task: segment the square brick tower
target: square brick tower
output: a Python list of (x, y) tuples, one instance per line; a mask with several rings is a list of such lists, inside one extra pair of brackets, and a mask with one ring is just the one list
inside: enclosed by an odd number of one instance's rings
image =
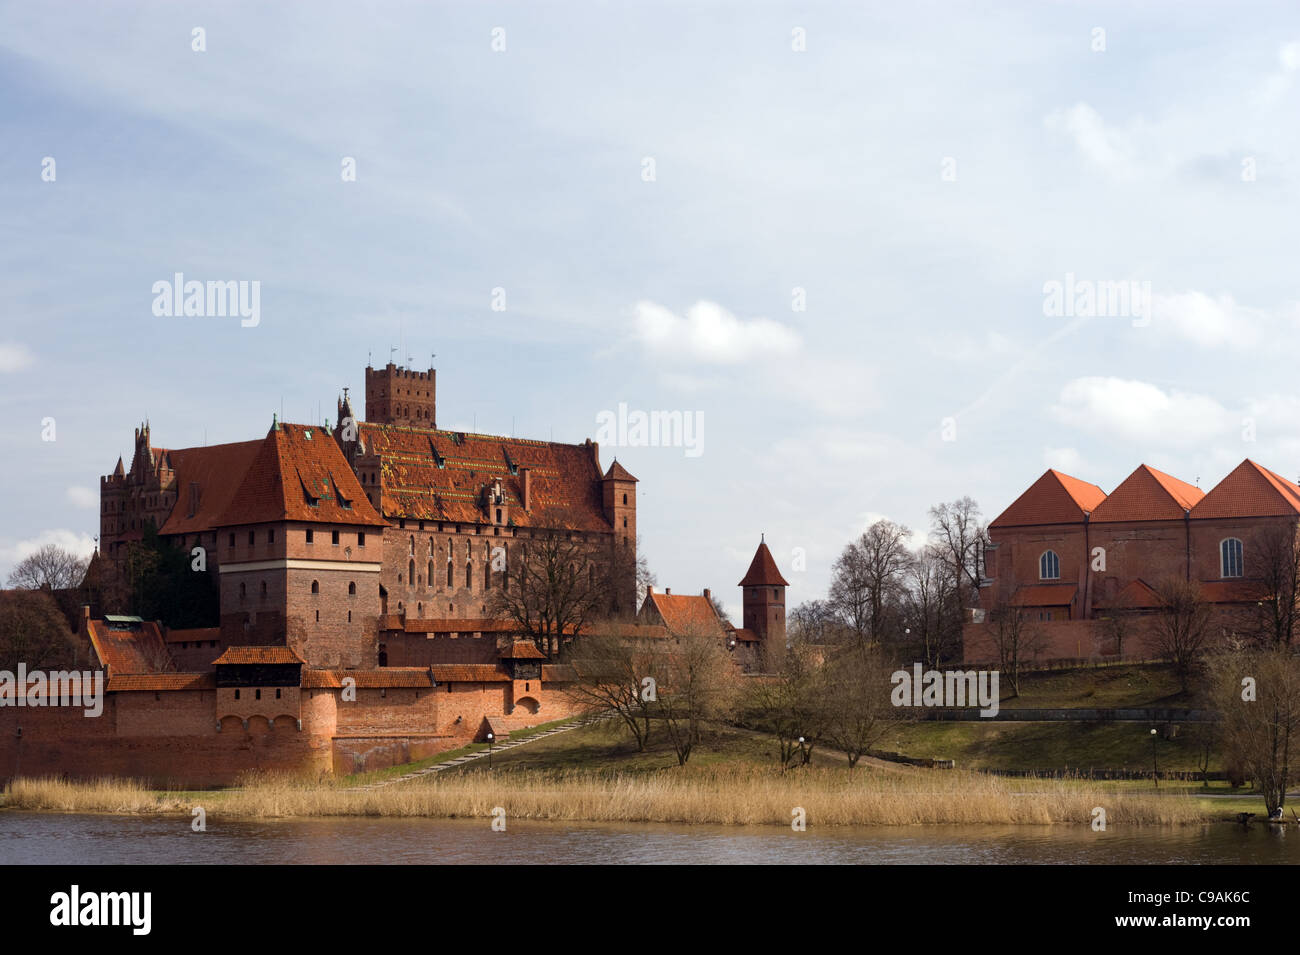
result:
[(780, 573), (776, 563), (765, 543), (761, 540), (747, 573), (738, 584), (742, 589), (743, 627), (757, 635), (760, 641), (760, 658), (769, 672), (779, 669), (786, 650), (786, 627), (785, 594), (788, 583)]
[(397, 366), (390, 361), (385, 368), (378, 370), (368, 366), (365, 370), (365, 420), (370, 423), (396, 425), (429, 429), (436, 429), (436, 387), (435, 370), (431, 367), (425, 372), (418, 372)]

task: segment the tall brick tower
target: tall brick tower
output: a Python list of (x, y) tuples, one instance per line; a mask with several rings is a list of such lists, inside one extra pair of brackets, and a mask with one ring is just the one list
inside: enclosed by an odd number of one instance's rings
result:
[(760, 640), (761, 654), (765, 669), (771, 671), (779, 667), (786, 651), (786, 626), (785, 593), (788, 583), (780, 573), (776, 563), (765, 543), (762, 539), (747, 572), (739, 584), (742, 590), (743, 627), (754, 632)]
[(435, 370), (431, 367), (425, 372), (418, 372), (397, 366), (390, 361), (385, 368), (377, 370), (369, 366), (365, 370), (365, 418), (367, 422), (431, 429), (436, 429), (436, 387)]
[(636, 612), (636, 550), (637, 542), (636, 519), (636, 479), (615, 459), (602, 479), (603, 508), (606, 519), (613, 525), (612, 562), (614, 574), (614, 594), (612, 610), (615, 614), (631, 614)]

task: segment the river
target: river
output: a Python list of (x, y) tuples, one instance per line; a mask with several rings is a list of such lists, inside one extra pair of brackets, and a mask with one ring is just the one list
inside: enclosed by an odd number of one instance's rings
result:
[(412, 864), (541, 863), (780, 864), (1220, 864), (1300, 862), (1300, 831), (1257, 824), (1247, 829), (1231, 824), (1182, 827), (1115, 828), (1098, 833), (1085, 826), (959, 826), (830, 828), (795, 832), (787, 828), (584, 823), (508, 822), (505, 832), (493, 832), (489, 820), (395, 819), (307, 819), (256, 821), (210, 821), (206, 832), (192, 832), (188, 818), (50, 814), (0, 810), (0, 864), (278, 864)]

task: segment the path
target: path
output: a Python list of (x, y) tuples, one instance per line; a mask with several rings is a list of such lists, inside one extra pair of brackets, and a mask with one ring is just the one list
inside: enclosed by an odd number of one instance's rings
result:
[(471, 762), (488, 756), (489, 752), (494, 755), (545, 738), (612, 718), (616, 714), (604, 713), (594, 716), (577, 719), (518, 740), (510, 740), (487, 749), (445, 760), (400, 776), (381, 780), (363, 786), (353, 787), (343, 790), (347, 792), (362, 792), (422, 777)]

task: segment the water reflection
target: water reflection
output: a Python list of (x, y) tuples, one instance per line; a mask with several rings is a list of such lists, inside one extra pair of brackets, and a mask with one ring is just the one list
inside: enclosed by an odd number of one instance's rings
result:
[(1229, 823), (1194, 827), (1092, 830), (1088, 827), (897, 827), (809, 830), (798, 834), (786, 828), (509, 822), (507, 832), (491, 832), (490, 820), (373, 819), (326, 819), (232, 822), (209, 820), (207, 833), (192, 833), (189, 817), (157, 818), (0, 812), (0, 864), (228, 863), (233, 864), (497, 863), (508, 858), (512, 864), (567, 863), (712, 864), (1099, 864), (1300, 863), (1300, 833), (1258, 823), (1247, 830)]

